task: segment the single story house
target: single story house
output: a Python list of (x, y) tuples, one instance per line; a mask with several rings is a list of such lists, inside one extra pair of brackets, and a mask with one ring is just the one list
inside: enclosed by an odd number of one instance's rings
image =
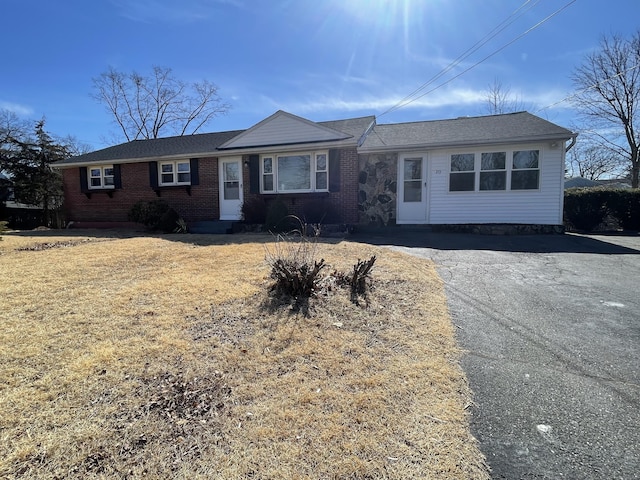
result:
[(314, 122), (280, 110), (246, 130), (133, 141), (74, 157), (56, 164), (63, 174), (67, 220), (86, 226), (111, 225), (126, 222), (129, 210), (137, 201), (164, 198), (188, 223), (206, 220), (242, 220), (242, 202), (258, 197), (268, 203), (277, 198), (286, 202), (290, 213), (302, 215), (311, 204), (337, 212), (337, 222), (353, 225), (425, 224), (432, 225), (471, 225), (494, 224), (550, 226), (562, 225), (565, 153), (575, 142), (575, 133), (527, 112), (396, 124), (377, 124), (374, 116), (319, 122)]

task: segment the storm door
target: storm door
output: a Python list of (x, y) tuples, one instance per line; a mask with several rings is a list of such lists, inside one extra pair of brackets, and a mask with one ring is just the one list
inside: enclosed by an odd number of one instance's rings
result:
[(404, 223), (414, 224), (427, 223), (427, 205), (428, 201), (427, 190), (427, 170), (428, 162), (426, 154), (422, 155), (407, 154), (399, 156), (398, 173), (398, 193), (397, 202), (398, 208), (397, 223)]

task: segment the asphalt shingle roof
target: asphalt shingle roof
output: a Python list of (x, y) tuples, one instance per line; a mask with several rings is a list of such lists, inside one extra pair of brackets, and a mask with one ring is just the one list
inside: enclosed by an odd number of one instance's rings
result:
[[(168, 157), (181, 155), (187, 157), (209, 154), (216, 155), (217, 148), (246, 130), (235, 130), (231, 131), (170, 137), (145, 140), (136, 140), (106, 148), (71, 158), (57, 163), (56, 166), (110, 162), (142, 161), (146, 159)], [(316, 122), (319, 124), (347, 134), (357, 140), (374, 120), (374, 115), (356, 118), (331, 121)]]
[[(553, 139), (568, 139), (574, 136), (573, 132), (526, 112), (519, 112), (511, 114), (406, 123), (376, 125), (366, 138), (359, 150), (368, 151), (414, 147), (426, 148), (493, 143), (509, 143)], [(57, 163), (58, 166), (87, 164), (106, 162), (122, 163), (157, 158), (178, 156), (191, 157), (203, 155), (215, 155), (219, 147), (246, 130), (231, 131), (131, 141), (78, 156)], [(356, 118), (316, 123), (347, 134), (358, 140), (375, 119), (374, 115)]]
[(463, 117), (455, 119), (393, 124), (384, 124), (376, 125), (362, 146), (362, 150), (380, 150), (415, 146), (420, 147), (439, 147), (494, 143), (509, 143), (530, 141), (546, 139), (568, 139), (574, 136), (573, 132), (527, 112), (516, 112), (518, 113), (477, 117)]
[(55, 165), (63, 165), (105, 162), (122, 162), (130, 160), (139, 160), (180, 155), (189, 156), (215, 153), (217, 147), (241, 133), (243, 130), (178, 136), (144, 140), (136, 140), (95, 151), (59, 162)]

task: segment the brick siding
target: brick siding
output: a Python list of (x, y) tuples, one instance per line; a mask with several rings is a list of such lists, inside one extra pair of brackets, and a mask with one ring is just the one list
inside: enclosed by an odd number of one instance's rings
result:
[(199, 163), (199, 185), (191, 186), (191, 196), (187, 192), (186, 187), (163, 187), (159, 198), (150, 185), (148, 162), (138, 163), (122, 164), (121, 169), (122, 189), (112, 190), (112, 198), (107, 194), (108, 190), (91, 190), (89, 199), (81, 189), (79, 168), (70, 168), (62, 170), (65, 200), (64, 204), (67, 220), (77, 222), (127, 222), (128, 213), (133, 205), (139, 201), (151, 201), (162, 198), (188, 222), (219, 218), (219, 187), (217, 178), (218, 158), (200, 158)]
[(340, 192), (323, 193), (277, 194), (250, 194), (249, 170), (247, 165), (250, 156), (243, 156), (243, 181), (243, 194), (245, 199), (256, 197), (262, 198), (268, 205), (277, 199), (282, 200), (287, 207), (289, 214), (298, 216), (299, 218), (304, 219), (305, 206), (312, 202), (324, 202), (332, 207), (339, 215), (340, 223), (353, 224), (358, 223), (358, 178), (359, 168), (357, 152), (355, 148), (340, 149)]
[[(65, 208), (67, 220), (77, 222), (127, 222), (129, 209), (139, 201), (151, 201), (162, 198), (188, 222), (219, 219), (219, 198), (218, 159), (213, 157), (199, 159), (199, 185), (191, 186), (191, 196), (187, 192), (186, 187), (177, 187), (161, 188), (160, 198), (149, 184), (149, 167), (147, 162), (122, 164), (121, 169), (122, 189), (111, 190), (112, 198), (106, 193), (110, 190), (92, 190), (89, 199), (81, 189), (79, 168), (67, 168), (62, 171), (65, 197)], [(355, 148), (340, 149), (340, 191), (326, 194), (258, 195), (268, 202), (280, 197), (289, 208), (289, 213), (304, 218), (304, 205), (310, 202), (328, 202), (335, 211), (339, 212), (341, 223), (353, 224), (358, 222), (358, 155)], [(250, 193), (248, 156), (244, 156), (242, 164), (243, 178), (243, 191), (245, 199), (256, 195)]]

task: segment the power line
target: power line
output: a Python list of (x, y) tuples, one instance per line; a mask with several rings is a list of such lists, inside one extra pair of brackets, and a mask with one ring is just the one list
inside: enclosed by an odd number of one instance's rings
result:
[(542, 111), (550, 108), (576, 97), (589, 90), (597, 88), (601, 85), (608, 82), (613, 80), (635, 69), (640, 68), (640, 63), (635, 65), (617, 74), (610, 77), (604, 79), (597, 83), (584, 88), (556, 102), (546, 106), (538, 109), (533, 113), (538, 113)]
[(487, 43), (514, 22), (527, 11), (535, 7), (539, 1), (538, 0), (532, 5), (512, 19), (515, 15), (526, 7), (532, 0), (527, 0), (506, 19), (496, 26), (490, 32), (455, 59), (446, 67), (423, 84), (380, 115), (380, 117), (399, 108), (407, 101), (454, 68), (476, 51)]
[[(403, 98), (398, 102), (380, 115), (380, 117), (401, 107), (403, 103), (407, 101), (454, 68), (500, 33), (525, 13), (533, 8), (538, 4), (540, 0), (536, 0), (534, 4), (523, 10), (531, 1), (532, 0), (526, 0), (520, 7), (511, 13), (508, 17), (495, 27), (485, 36), (460, 55), (441, 71)], [(522, 10), (524, 11), (518, 14)]]
[(575, 0), (571, 0), (571, 1), (522, 33), (501, 47), (461, 72), (453, 77), (418, 96), (399, 102), (380, 116), (391, 112), (410, 104), (456, 79), (502, 51), (531, 32), (539, 27), (577, 1)]

